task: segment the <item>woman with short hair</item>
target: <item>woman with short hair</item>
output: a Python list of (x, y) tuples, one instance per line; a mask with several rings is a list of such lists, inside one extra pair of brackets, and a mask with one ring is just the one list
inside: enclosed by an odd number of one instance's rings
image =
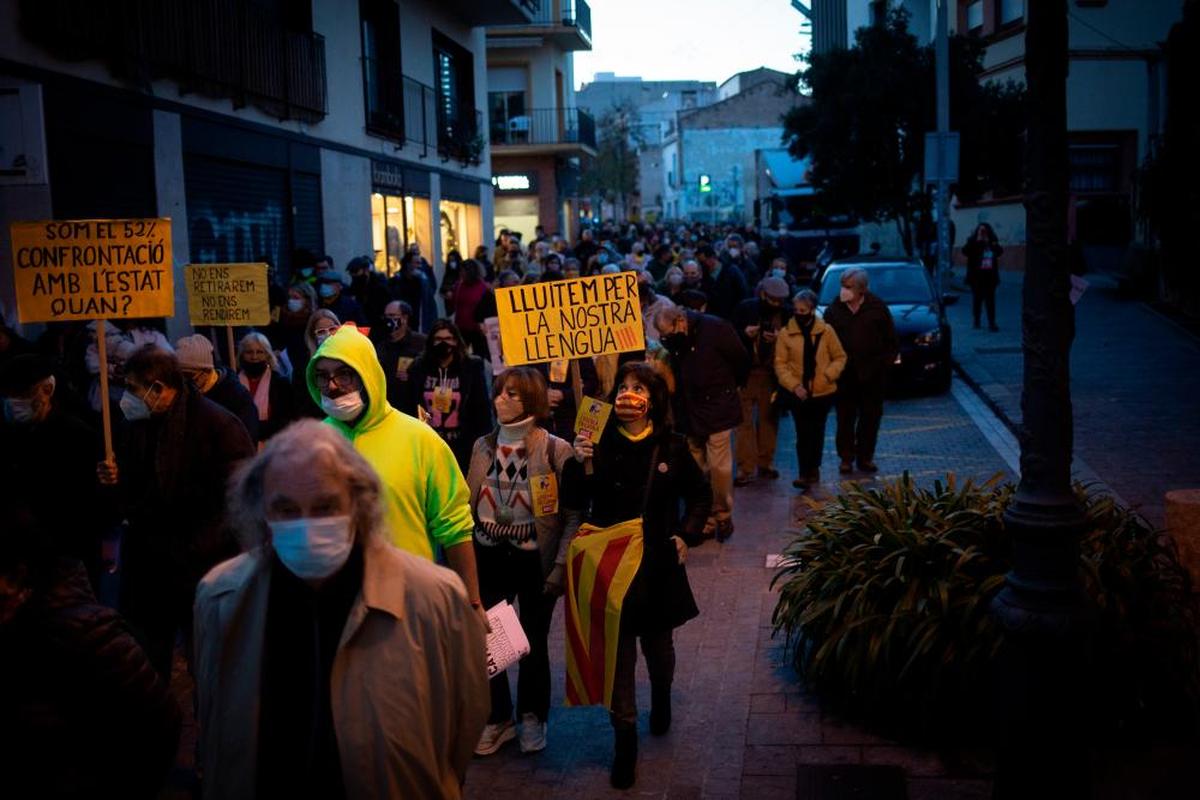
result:
[(241, 339), (237, 349), (238, 379), (252, 397), (258, 418), (258, 440), (260, 445), (295, 419), (295, 398), (291, 387), (281, 373), (278, 360), (267, 337), (260, 332), (250, 332)]
[[(498, 426), (474, 443), (467, 478), (475, 524), (474, 541), (481, 596), (486, 609), (504, 601), (519, 603), (519, 620), (530, 643), (530, 652), (519, 664), (516, 713), (520, 720), (519, 747), (524, 754), (545, 749), (551, 685), (547, 637), (555, 605), (563, 591), (567, 548), (579, 525), (579, 513), (566, 510), (559, 501), (564, 467), (574, 455), (570, 444), (546, 431), (543, 424), (549, 415), (546, 381), (534, 367), (517, 367), (504, 371), (494, 379), (494, 405)], [(517, 736), (507, 672), (502, 672), (491, 678), (491, 714), (475, 751), (477, 755), (490, 755)]]

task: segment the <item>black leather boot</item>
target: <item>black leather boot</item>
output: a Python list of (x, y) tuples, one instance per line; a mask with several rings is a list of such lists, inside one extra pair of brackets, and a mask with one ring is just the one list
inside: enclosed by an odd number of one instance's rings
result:
[(651, 734), (657, 736), (665, 735), (669, 731), (672, 719), (670, 687), (659, 687), (652, 684), (651, 689), (651, 708), (649, 716), (649, 729)]
[(620, 728), (615, 730), (615, 753), (610, 776), (610, 784), (617, 789), (628, 789), (634, 785), (636, 778), (636, 766), (638, 745), (636, 728)]

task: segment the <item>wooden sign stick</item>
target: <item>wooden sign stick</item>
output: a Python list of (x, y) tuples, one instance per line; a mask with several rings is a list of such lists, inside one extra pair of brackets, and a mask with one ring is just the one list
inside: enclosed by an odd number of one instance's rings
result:
[(236, 373), (238, 369), (235, 344), (234, 340), (233, 325), (226, 325), (227, 342), (229, 357), (229, 363), (232, 371)]
[(97, 347), (99, 363), (100, 392), (102, 420), (105, 450), (105, 462), (112, 464), (115, 460), (113, 442), (110, 407), (106, 335), (107, 320), (97, 320)]
[[(583, 391), (580, 367), (577, 359), (570, 362), (570, 370), (573, 392), (575, 399), (577, 413), (581, 405), (583, 398)], [(593, 459), (589, 458), (584, 461), (585, 475), (592, 475), (594, 472)]]

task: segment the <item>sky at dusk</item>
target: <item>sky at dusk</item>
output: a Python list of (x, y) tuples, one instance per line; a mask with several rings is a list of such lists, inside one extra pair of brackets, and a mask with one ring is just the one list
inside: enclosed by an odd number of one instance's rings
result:
[(793, 73), (799, 66), (793, 55), (809, 47), (809, 37), (799, 34), (804, 17), (786, 0), (591, 0), (593, 50), (575, 52), (575, 81), (577, 86), (592, 81), (595, 72), (614, 72), (622, 76), (639, 76), (648, 80), (691, 79), (721, 82), (736, 73), (763, 66)]

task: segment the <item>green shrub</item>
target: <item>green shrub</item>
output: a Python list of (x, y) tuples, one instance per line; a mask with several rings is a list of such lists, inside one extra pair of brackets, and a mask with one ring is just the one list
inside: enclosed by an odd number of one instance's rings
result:
[[(997, 477), (982, 484), (959, 482), (951, 475), (926, 490), (905, 475), (876, 489), (849, 483), (837, 498), (815, 510), (802, 534), (785, 550), (785, 563), (773, 580), (781, 591), (773, 618), (776, 633), (783, 631), (797, 672), (809, 687), (844, 710), (875, 721), (895, 735), (913, 738), (949, 738), (984, 734), (990, 715), (991, 667), (1003, 644), (1003, 633), (988, 612), (1009, 568), (1009, 545), (1001, 517), (1015, 490)], [(1099, 611), (1094, 652), (1094, 685), (1101, 687), (1102, 716), (1116, 727), (1130, 729), (1162, 709), (1188, 707), (1195, 696), (1197, 662), (1196, 613), (1188, 579), (1169, 540), (1134, 513), (1115, 504), (1109, 496), (1076, 487), (1091, 525), (1081, 544), (1084, 583)]]

